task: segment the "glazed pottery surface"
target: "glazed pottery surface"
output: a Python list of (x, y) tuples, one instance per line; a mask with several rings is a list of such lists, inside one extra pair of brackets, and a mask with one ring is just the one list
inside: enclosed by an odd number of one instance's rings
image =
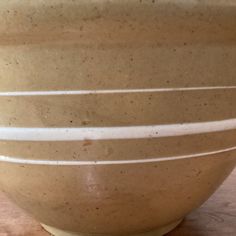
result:
[(236, 6), (235, 1), (145, 0), (39, 0), (10, 0), (0, 2), (0, 188), (14, 201), (38, 220), (46, 230), (57, 236), (92, 235), (164, 235), (178, 225), (185, 216), (209, 198), (231, 172), (236, 164)]

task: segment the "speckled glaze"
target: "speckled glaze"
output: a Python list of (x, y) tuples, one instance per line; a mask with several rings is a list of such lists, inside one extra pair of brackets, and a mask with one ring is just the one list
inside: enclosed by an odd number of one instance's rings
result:
[(43, 227), (56, 236), (95, 235), (164, 235), (175, 227), (189, 213), (209, 198), (236, 166), (236, 5), (234, 0), (196, 1), (176, 0), (33, 0), (5, 0), (0, 2), (0, 188), (15, 202), (42, 223)]

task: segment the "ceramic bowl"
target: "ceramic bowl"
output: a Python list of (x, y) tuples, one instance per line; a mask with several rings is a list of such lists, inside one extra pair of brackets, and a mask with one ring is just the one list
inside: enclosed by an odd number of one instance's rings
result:
[[(123, 159), (112, 160), (106, 156), (115, 156), (116, 149), (112, 155), (112, 149), (108, 149), (106, 155), (102, 156), (100, 161), (89, 159), (78, 161), (79, 157), (82, 153), (91, 151), (93, 146), (110, 146), (97, 142), (93, 143), (83, 142), (82, 146), (79, 142), (48, 143), (22, 142), (13, 143), (3, 142), (1, 146), (11, 146), (11, 152), (19, 150), (17, 158), (13, 155), (1, 156), (0, 173), (0, 180), (1, 188), (11, 199), (37, 219), (52, 235), (92, 235), (96, 234), (109, 235), (119, 235), (142, 234), (148, 231), (147, 235), (163, 235), (176, 227), (187, 214), (201, 205), (217, 188), (233, 169), (236, 163), (235, 157), (236, 153), (236, 148), (225, 148), (193, 154), (179, 154), (175, 156), (158, 156), (157, 150), (154, 157), (135, 158), (129, 153), (136, 152), (135, 147), (141, 152), (150, 145), (149, 141), (138, 141), (130, 140), (127, 145), (124, 141), (108, 142), (112, 147), (116, 145), (124, 146), (128, 149), (123, 150)], [(60, 159), (61, 154), (63, 158), (70, 156), (71, 160)], [(151, 144), (156, 141), (159, 145), (159, 140), (150, 140)], [(219, 138), (222, 134), (218, 133), (214, 136)], [(78, 146), (84, 147), (82, 152)], [(235, 132), (231, 134), (235, 137)], [(178, 149), (178, 145), (173, 149)], [(53, 158), (49, 159), (51, 154)]]
[(57, 236), (92, 235), (164, 235), (178, 225), (185, 216), (209, 198), (236, 166), (236, 79), (236, 52), (235, 48), (236, 10), (234, 1), (207, 1), (203, 2), (178, 0), (144, 1), (117, 0), (109, 1), (67, 0), (43, 1), (12, 0), (0, 1), (0, 187), (11, 199), (37, 219), (47, 231)]

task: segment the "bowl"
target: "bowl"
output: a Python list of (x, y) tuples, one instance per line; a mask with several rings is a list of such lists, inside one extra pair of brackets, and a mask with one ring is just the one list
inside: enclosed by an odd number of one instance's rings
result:
[[(111, 235), (119, 235), (142, 234), (148, 231), (147, 235), (163, 235), (177, 226), (186, 215), (201, 205), (218, 187), (233, 169), (236, 163), (235, 130), (224, 131), (178, 136), (165, 136), (153, 138), (122, 139), (118, 138), (114, 139), (92, 138), (85, 140), (80, 137), (74, 137), (78, 141), (64, 140), (66, 136), (62, 133), (53, 134), (48, 130), (24, 130), (14, 130), (15, 138), (9, 134), (12, 130), (8, 128), (1, 132), (5, 141), (1, 141), (1, 163), (0, 182), (1, 188), (11, 199), (37, 219), (52, 235), (92, 235), (96, 234)], [(82, 134), (73, 128), (68, 131), (71, 138), (74, 130), (76, 135)], [(118, 134), (129, 135), (125, 129), (121, 129)], [(115, 130), (107, 134), (116, 135)], [(132, 137), (137, 132), (133, 130)], [(170, 127), (166, 126), (166, 132)], [(176, 135), (177, 130), (173, 129)]]
[(205, 202), (224, 181), (236, 165), (236, 82), (235, 77), (236, 52), (235, 48), (236, 36), (236, 6), (233, 0), (227, 1), (204, 2), (177, 0), (144, 1), (112, 0), (89, 1), (81, 0), (33, 1), (29, 4), (27, 0), (0, 1), (0, 188), (11, 199), (40, 222), (47, 231), (56, 236), (95, 235), (164, 235), (176, 227), (185, 216)]

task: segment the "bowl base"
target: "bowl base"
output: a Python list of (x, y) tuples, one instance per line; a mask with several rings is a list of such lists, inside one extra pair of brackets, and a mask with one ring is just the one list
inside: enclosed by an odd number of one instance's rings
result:
[[(173, 230), (175, 228), (182, 222), (182, 219), (165, 226), (152, 231), (147, 232), (139, 234), (131, 235), (134, 236), (162, 236)], [(44, 224), (41, 224), (44, 229), (48, 232), (54, 236), (97, 236), (102, 236), (102, 235), (103, 234), (92, 234), (74, 233), (70, 232), (61, 230)], [(103, 235), (103, 236), (105, 236), (105, 234)]]

